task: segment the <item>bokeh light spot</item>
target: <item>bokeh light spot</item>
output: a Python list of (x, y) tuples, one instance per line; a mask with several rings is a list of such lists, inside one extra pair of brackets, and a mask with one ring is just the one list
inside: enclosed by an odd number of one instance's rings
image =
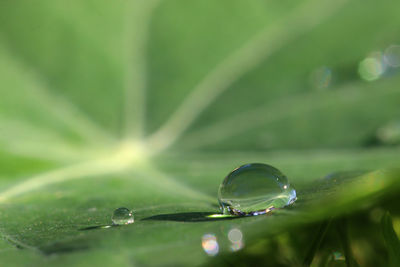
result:
[(312, 86), (318, 89), (325, 89), (329, 87), (331, 83), (332, 79), (332, 70), (329, 68), (325, 66), (318, 68), (313, 71), (310, 76), (310, 79)]
[(383, 54), (380, 52), (375, 52), (360, 62), (359, 65), (358, 71), (360, 76), (363, 80), (369, 81), (373, 81), (379, 79), (385, 71), (386, 67), (383, 60)]
[(210, 256), (214, 256), (218, 254), (219, 250), (219, 246), (215, 235), (211, 234), (204, 234), (202, 238), (202, 247), (205, 252)]
[(390, 45), (385, 51), (384, 55), (384, 59), (386, 64), (392, 67), (400, 67), (400, 45)]
[(231, 250), (233, 251), (237, 251), (243, 248), (244, 246), (243, 238), (243, 234), (242, 231), (236, 228), (232, 228), (228, 233), (228, 238), (231, 243)]

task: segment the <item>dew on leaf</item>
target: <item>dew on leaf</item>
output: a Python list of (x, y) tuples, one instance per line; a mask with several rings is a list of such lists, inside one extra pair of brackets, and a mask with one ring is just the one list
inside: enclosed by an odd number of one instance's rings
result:
[(265, 214), (275, 209), (282, 208), (291, 204), (296, 200), (296, 191), (290, 185), (286, 176), (277, 169), (267, 164), (255, 163), (244, 165), (233, 170), (223, 181), (219, 188), (218, 197), (221, 211), (225, 214), (244, 216)]
[(112, 221), (113, 225), (125, 225), (134, 223), (134, 217), (132, 211), (124, 207), (120, 207), (120, 208), (115, 209), (112, 216)]

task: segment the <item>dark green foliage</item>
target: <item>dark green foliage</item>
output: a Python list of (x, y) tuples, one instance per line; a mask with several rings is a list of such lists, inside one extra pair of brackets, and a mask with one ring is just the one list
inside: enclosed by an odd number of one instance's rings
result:
[(391, 266), (399, 266), (400, 264), (400, 242), (398, 237), (396, 233), (393, 228), (392, 220), (390, 215), (387, 211), (382, 218), (381, 220), (382, 230), (386, 245), (389, 256)]

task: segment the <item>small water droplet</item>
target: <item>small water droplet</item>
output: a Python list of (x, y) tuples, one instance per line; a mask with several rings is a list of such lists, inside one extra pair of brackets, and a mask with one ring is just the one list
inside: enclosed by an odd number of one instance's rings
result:
[(277, 169), (267, 164), (254, 163), (244, 165), (232, 171), (223, 181), (219, 188), (218, 198), (221, 210), (225, 214), (238, 215), (242, 216), (251, 215), (258, 215), (267, 213), (275, 209), (282, 208), (291, 204), (296, 200), (296, 191), (290, 185), (286, 176)]
[(134, 223), (134, 217), (132, 211), (124, 207), (120, 207), (120, 208), (115, 209), (112, 216), (112, 221), (113, 225), (125, 225)]

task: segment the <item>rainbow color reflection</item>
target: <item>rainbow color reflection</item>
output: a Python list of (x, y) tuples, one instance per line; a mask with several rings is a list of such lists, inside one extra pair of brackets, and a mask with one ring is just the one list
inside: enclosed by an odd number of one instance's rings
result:
[(211, 234), (204, 234), (202, 238), (202, 247), (205, 252), (210, 256), (214, 256), (218, 254), (219, 250), (219, 246), (215, 235)]

